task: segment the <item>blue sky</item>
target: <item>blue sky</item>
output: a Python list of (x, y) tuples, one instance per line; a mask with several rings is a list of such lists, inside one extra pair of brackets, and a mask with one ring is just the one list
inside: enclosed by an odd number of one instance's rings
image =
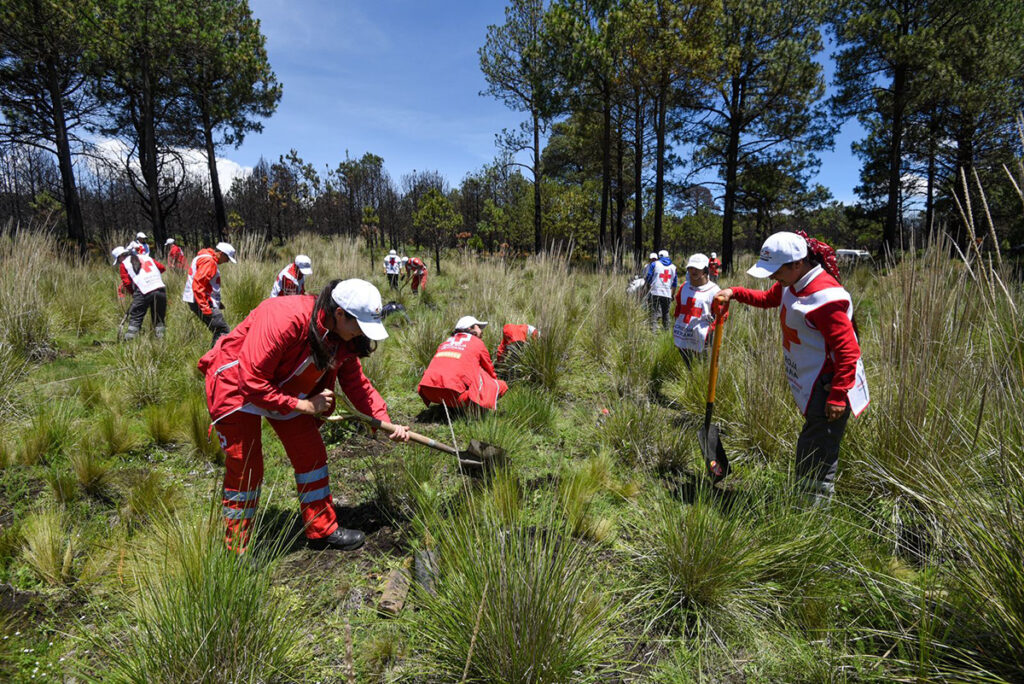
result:
[[(251, 168), (262, 156), (272, 162), (292, 148), (321, 172), (343, 160), (347, 151), (352, 158), (369, 151), (383, 157), (387, 170), (396, 182), (413, 170), (437, 170), (454, 186), (467, 174), (495, 158), (494, 136), (503, 128), (515, 128), (524, 117), (491, 97), (478, 94), (487, 86), (479, 67), (477, 51), (484, 41), (487, 25), (503, 23), (505, 2), (498, 0), (447, 0), (439, 3), (410, 0), (351, 1), (347, 0), (249, 0), (254, 13), (261, 21), (271, 64), (283, 86), (283, 97), (274, 116), (264, 122), (263, 134), (250, 134), (239, 149), (223, 148), (220, 155)], [(860, 131), (855, 124), (847, 124), (832, 153), (825, 153), (818, 181), (830, 188), (837, 199), (852, 202), (859, 165), (849, 152), (849, 144)]]

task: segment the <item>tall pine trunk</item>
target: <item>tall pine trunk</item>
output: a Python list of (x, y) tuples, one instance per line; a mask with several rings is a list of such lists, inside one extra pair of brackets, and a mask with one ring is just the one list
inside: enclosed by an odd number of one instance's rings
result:
[(80, 251), (83, 255), (86, 250), (86, 238), (80, 200), (75, 179), (64, 108), (63, 95), (56, 67), (51, 59), (46, 62), (47, 85), (50, 96), (55, 145), (57, 153), (69, 239), (77, 242)]
[(656, 140), (656, 167), (653, 232), (652, 237), (654, 250), (663, 249), (662, 238), (662, 224), (664, 209), (664, 181), (665, 169), (667, 98), (668, 94), (667, 75), (663, 74), (657, 98), (657, 110), (655, 126)]
[(541, 204), (541, 183), (542, 179), (541, 172), (540, 146), (539, 142), (540, 132), (539, 114), (536, 109), (532, 111), (533, 137), (533, 161), (534, 183), (534, 250), (537, 255), (542, 251), (542, 227)]
[(208, 166), (214, 203), (216, 224), (218, 239), (224, 241), (227, 228), (226, 213), (216, 163), (215, 150), (211, 120), (204, 100), (202, 110), (202, 118), (205, 148), (208, 162)]
[(737, 187), (738, 157), (741, 124), (739, 113), (742, 109), (741, 99), (742, 95), (742, 85), (739, 79), (733, 79), (731, 85), (732, 103), (729, 120), (729, 125), (725, 163), (725, 184), (723, 204), (722, 237), (722, 269), (724, 273), (731, 273), (734, 253), (733, 237), (735, 216), (735, 208)]
[(634, 140), (634, 228), (634, 264), (640, 264), (643, 260), (643, 211), (642, 178), (644, 134), (644, 121), (642, 105), (642, 97), (638, 90), (635, 99)]
[(900, 216), (902, 137), (903, 133), (907, 82), (907, 68), (901, 64), (897, 64), (894, 69), (892, 88), (893, 99), (888, 160), (887, 202), (885, 223), (883, 229), (882, 243), (883, 251), (892, 252), (896, 246), (897, 233), (900, 223)]
[(598, 248), (598, 264), (603, 264), (604, 251), (606, 242), (610, 201), (611, 177), (611, 111), (610, 94), (606, 86), (603, 93), (603, 124), (601, 145), (602, 149), (602, 170), (601, 203)]

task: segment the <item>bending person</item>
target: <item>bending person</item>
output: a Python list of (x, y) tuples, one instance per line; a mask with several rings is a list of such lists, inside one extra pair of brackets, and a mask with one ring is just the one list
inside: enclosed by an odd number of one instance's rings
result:
[(479, 321), (472, 316), (465, 316), (459, 319), (451, 336), (438, 347), (417, 388), (418, 393), (426, 405), (433, 403), (462, 408), (472, 405), (491, 410), (496, 409), (497, 399), (506, 393), (509, 386), (503, 381), (498, 379), (488, 350), (481, 338), (483, 327), (487, 326), (487, 321)]
[[(364, 544), (363, 532), (339, 527), (330, 490), (326, 451), (316, 416), (334, 412), (334, 389), (336, 381), (356, 409), (390, 423), (385, 402), (363, 373), (360, 358), (371, 355), (377, 342), (389, 336), (380, 320), (381, 298), (377, 289), (365, 280), (332, 280), (317, 297), (310, 295), (267, 298), (215, 347), (201, 358), (197, 367), (205, 376), (208, 407), (226, 457), (223, 499), (227, 546), (241, 553), (247, 546), (251, 519), (258, 504), (263, 473), (261, 422), (265, 416), (278, 436), (294, 469), (300, 508), (308, 543), (315, 548), (354, 549)], [(408, 426), (399, 426), (390, 439), (408, 441)]]
[(230, 329), (221, 313), (224, 308), (221, 298), (221, 283), (219, 271), (219, 265), (227, 262), (236, 263), (234, 248), (227, 242), (219, 242), (215, 248), (206, 248), (199, 251), (190, 264), (182, 298), (193, 312), (212, 333), (211, 349), (220, 337), (229, 333)]
[(164, 265), (147, 255), (127, 251), (121, 254), (121, 266), (131, 282), (132, 299), (128, 314), (128, 326), (124, 335), (125, 340), (132, 340), (139, 334), (147, 310), (151, 311), (155, 337), (162, 340), (165, 332), (165, 321), (167, 305), (166, 288), (161, 275), (166, 269)]

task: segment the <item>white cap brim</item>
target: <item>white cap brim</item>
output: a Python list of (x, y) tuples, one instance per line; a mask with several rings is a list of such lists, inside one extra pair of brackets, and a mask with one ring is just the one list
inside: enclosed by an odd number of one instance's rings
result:
[(752, 276), (758, 278), (767, 278), (773, 274), (779, 269), (781, 265), (774, 265), (768, 262), (762, 261), (758, 261), (754, 266), (747, 270), (747, 273)]
[(237, 261), (235, 257), (229, 254), (227, 254), (228, 258), (231, 263), (237, 263)]
[(302, 275), (310, 275), (314, 272), (313, 271), (311, 267), (307, 267), (303, 268), (301, 267), (298, 269)]
[(380, 321), (370, 321), (368, 322), (357, 319), (358, 325), (365, 336), (371, 340), (376, 341), (380, 341), (390, 337), (384, 326)]

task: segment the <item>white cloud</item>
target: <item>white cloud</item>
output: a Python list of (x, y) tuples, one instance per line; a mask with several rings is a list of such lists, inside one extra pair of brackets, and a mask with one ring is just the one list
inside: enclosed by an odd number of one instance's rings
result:
[[(88, 159), (87, 164), (92, 172), (99, 172), (101, 164), (113, 165), (123, 169), (129, 153), (127, 145), (121, 140), (105, 138), (93, 142), (93, 158)], [(182, 160), (182, 168), (187, 176), (205, 184), (209, 183), (208, 165), (205, 152), (197, 149), (177, 148), (176, 152)], [(217, 157), (216, 162), (220, 185), (224, 194), (228, 191), (236, 178), (247, 176), (252, 173), (252, 167), (242, 165), (228, 158)], [(138, 171), (137, 158), (133, 156), (130, 162), (133, 169)], [(178, 167), (170, 164), (168, 171), (176, 176)]]

